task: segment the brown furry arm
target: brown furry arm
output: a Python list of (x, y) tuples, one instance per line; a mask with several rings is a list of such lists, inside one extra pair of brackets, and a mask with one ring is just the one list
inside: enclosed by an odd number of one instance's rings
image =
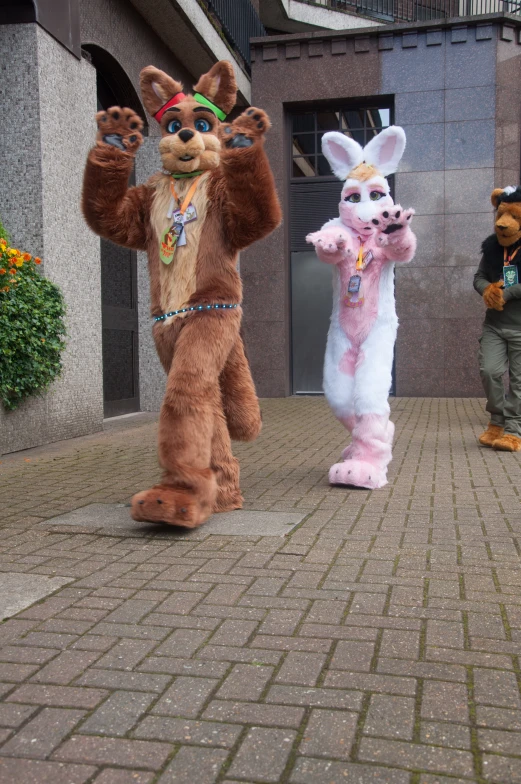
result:
[[(264, 149), (264, 134), (270, 125), (267, 115), (261, 110), (251, 108), (236, 119), (232, 125), (225, 128), (223, 149), (221, 155), (221, 166), (224, 188), (223, 208), (225, 227), (228, 240), (235, 250), (240, 250), (269, 234), (280, 224), (282, 215), (273, 177), (267, 156)], [(233, 145), (239, 139), (239, 145)]]
[(133, 168), (134, 156), (109, 145), (97, 145), (89, 154), (84, 174), (82, 197), (82, 209), (86, 222), (95, 233), (119, 245), (139, 250), (146, 250), (147, 232), (150, 211), (151, 191), (146, 185), (128, 188), (128, 181)]
[(500, 311), (503, 310), (505, 300), (503, 296), (503, 281), (497, 281), (499, 282), (490, 283), (485, 289), (483, 293), (483, 299), (487, 307), (488, 308)]

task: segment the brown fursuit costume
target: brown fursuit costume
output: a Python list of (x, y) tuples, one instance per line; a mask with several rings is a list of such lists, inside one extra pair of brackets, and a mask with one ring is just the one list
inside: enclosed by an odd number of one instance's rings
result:
[[(238, 461), (233, 457), (230, 438), (247, 441), (255, 439), (261, 430), (260, 411), (240, 332), (242, 287), (237, 268), (237, 252), (269, 234), (281, 221), (281, 212), (263, 142), (270, 123), (264, 111), (250, 107), (229, 126), (220, 121), (236, 104), (236, 86), (232, 65), (222, 60), (198, 81), (193, 95), (184, 95), (182, 85), (151, 65), (141, 72), (141, 93), (148, 112), (159, 121), (162, 137), (158, 146), (164, 171), (138, 187), (127, 187), (136, 152), (142, 142), (140, 118), (131, 110), (114, 107), (97, 115), (98, 133), (96, 145), (89, 154), (84, 177), (83, 212), (91, 230), (119, 245), (148, 252), (154, 338), (159, 357), (167, 374), (166, 391), (159, 419), (159, 462), (164, 472), (161, 483), (132, 497), (132, 517), (136, 520), (166, 523), (191, 528), (200, 525), (213, 513), (242, 507)], [(178, 211), (190, 201), (184, 225)], [(168, 263), (160, 256), (160, 240), (165, 255)]]

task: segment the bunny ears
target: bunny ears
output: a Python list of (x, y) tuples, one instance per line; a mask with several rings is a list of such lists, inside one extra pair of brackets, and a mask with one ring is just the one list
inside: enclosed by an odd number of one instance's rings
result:
[(341, 180), (345, 180), (354, 168), (363, 163), (375, 167), (383, 176), (387, 176), (395, 172), (402, 157), (405, 149), (406, 139), (403, 129), (397, 126), (390, 126), (375, 137), (363, 148), (354, 140), (339, 132), (331, 132), (325, 133), (322, 139), (322, 150), (329, 163), (334, 174)]

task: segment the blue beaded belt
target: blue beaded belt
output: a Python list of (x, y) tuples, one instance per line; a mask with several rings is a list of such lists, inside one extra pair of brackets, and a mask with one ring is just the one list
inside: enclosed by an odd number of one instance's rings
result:
[(177, 315), (185, 313), (217, 309), (235, 309), (241, 306), (238, 304), (223, 304), (215, 303), (217, 304), (212, 304), (193, 306), (187, 307), (158, 316), (154, 316), (153, 318), (156, 323)]

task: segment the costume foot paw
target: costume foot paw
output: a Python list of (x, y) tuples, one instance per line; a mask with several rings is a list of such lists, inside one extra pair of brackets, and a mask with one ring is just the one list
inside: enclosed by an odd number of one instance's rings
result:
[(213, 513), (221, 513), (241, 509), (243, 505), (244, 500), (241, 494), (240, 490), (232, 491), (227, 490), (223, 492), (219, 488), (216, 501), (213, 508)]
[(142, 143), (143, 138), (140, 132), (143, 127), (143, 123), (141, 119), (132, 109), (116, 107), (112, 107), (106, 111), (97, 112), (96, 119), (98, 126), (97, 142), (101, 146), (106, 145), (113, 146), (125, 152), (135, 153)]
[(493, 449), (501, 451), (513, 452), (517, 452), (521, 451), (521, 438), (515, 435), (507, 433), (504, 433), (501, 437), (493, 441), (492, 446)]
[(504, 428), (500, 426), (489, 423), (486, 430), (479, 436), (478, 440), (481, 445), (485, 447), (492, 448), (494, 441), (501, 438), (504, 433)]
[(225, 138), (225, 146), (230, 149), (249, 147), (253, 145), (256, 139), (260, 138), (271, 126), (268, 116), (263, 110), (251, 107), (240, 115), (231, 125), (224, 125), (223, 130)]
[(359, 460), (348, 459), (343, 462), (339, 463), (332, 466), (329, 473), (329, 481), (331, 485), (347, 485), (371, 489), (376, 489), (384, 486), (387, 482), (386, 471), (379, 469), (367, 462)]
[(202, 503), (197, 497), (185, 490), (177, 489), (163, 485), (157, 485), (152, 488), (134, 495), (131, 501), (131, 516), (135, 521), (162, 523), (188, 528), (195, 528), (205, 522), (213, 510), (206, 503)]

